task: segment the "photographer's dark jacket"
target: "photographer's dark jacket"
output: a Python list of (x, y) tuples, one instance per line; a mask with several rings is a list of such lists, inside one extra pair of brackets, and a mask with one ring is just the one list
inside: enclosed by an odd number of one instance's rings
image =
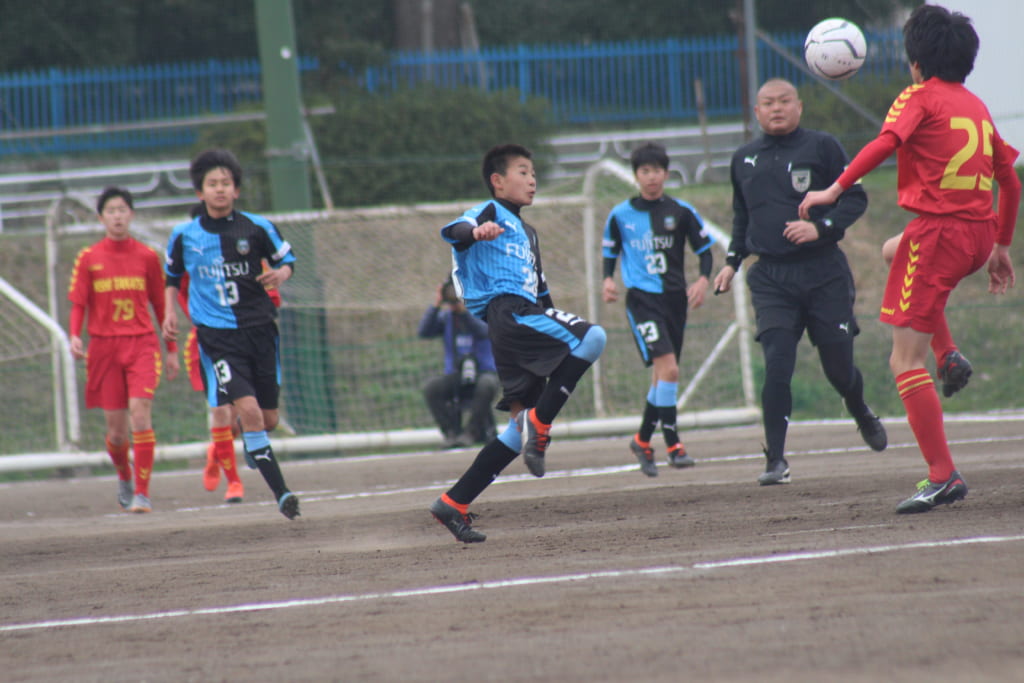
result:
[(419, 326), (418, 335), (422, 338), (444, 337), (444, 373), (449, 374), (456, 371), (460, 364), (460, 359), (471, 354), (477, 361), (476, 372), (496, 372), (487, 325), (467, 311), (461, 314), (455, 314), (450, 310), (432, 306), (426, 310)]

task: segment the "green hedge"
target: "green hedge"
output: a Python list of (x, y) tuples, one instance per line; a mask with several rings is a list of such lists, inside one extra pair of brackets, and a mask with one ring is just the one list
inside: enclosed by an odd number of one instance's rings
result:
[[(485, 191), (479, 169), (483, 153), (496, 143), (515, 142), (534, 149), (539, 172), (551, 155), (543, 142), (555, 132), (548, 115), (549, 107), (545, 100), (533, 99), (522, 102), (515, 91), (488, 93), (473, 89), (452, 90), (423, 87), (381, 96), (347, 91), (334, 104), (334, 115), (315, 117), (310, 121), (334, 204), (339, 207), (402, 203), (443, 201), (483, 195)], [(270, 210), (264, 150), (265, 129), (262, 123), (212, 127), (202, 137), (196, 149), (219, 145), (235, 151), (246, 169), (241, 205), (250, 210), (263, 211)]]

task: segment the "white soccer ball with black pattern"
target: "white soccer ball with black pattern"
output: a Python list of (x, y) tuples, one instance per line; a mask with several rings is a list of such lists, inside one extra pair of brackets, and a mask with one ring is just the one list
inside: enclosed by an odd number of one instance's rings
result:
[(822, 21), (813, 27), (808, 34), (804, 46), (804, 54), (807, 65), (814, 74), (830, 80), (841, 81), (849, 78), (855, 74), (864, 63), (867, 49), (865, 37), (857, 25), (843, 18), (830, 18)]

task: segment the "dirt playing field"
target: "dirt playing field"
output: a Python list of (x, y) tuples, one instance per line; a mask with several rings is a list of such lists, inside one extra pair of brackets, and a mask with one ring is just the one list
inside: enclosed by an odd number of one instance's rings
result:
[(246, 502), (228, 507), (201, 487), (199, 469), (157, 475), (152, 483), (153, 514), (136, 516), (118, 511), (112, 476), (0, 485), (0, 679), (7, 681), (857, 681), (1001, 681), (1024, 680), (1024, 414), (991, 418), (951, 420), (946, 431), (970, 491), (966, 501), (921, 515), (897, 516), (894, 507), (926, 472), (904, 420), (887, 420), (891, 447), (880, 455), (865, 449), (851, 422), (791, 427), (792, 485), (759, 488), (755, 480), (762, 467), (758, 426), (691, 432), (684, 437), (699, 466), (646, 479), (626, 454), (626, 438), (553, 442), (546, 478), (535, 480), (518, 459), (473, 507), (487, 542), (459, 545), (425, 510), (476, 454), (465, 450), (284, 463), (286, 478), (302, 500), (302, 518), (290, 523), (278, 513), (257, 473), (245, 469)]

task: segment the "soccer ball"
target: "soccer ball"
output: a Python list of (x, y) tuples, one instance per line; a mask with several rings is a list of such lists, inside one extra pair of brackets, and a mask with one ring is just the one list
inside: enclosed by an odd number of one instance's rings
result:
[(841, 18), (830, 18), (822, 21), (813, 27), (808, 34), (804, 46), (804, 54), (807, 65), (814, 74), (835, 81), (844, 80), (854, 75), (863, 64), (866, 54), (866, 42), (863, 34), (856, 24)]

